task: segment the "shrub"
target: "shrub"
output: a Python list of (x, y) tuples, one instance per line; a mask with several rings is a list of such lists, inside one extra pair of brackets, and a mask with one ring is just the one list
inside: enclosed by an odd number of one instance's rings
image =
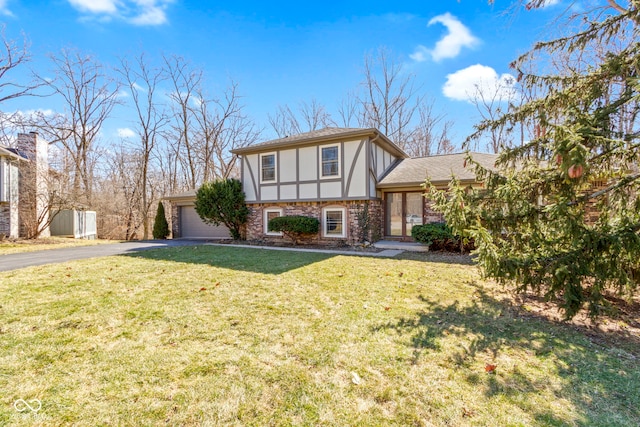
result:
[(281, 232), (293, 241), (294, 245), (298, 243), (304, 236), (308, 237), (318, 233), (320, 225), (318, 218), (299, 216), (280, 216), (270, 220), (268, 224), (268, 231)]
[(428, 245), (432, 250), (457, 251), (465, 252), (473, 249), (473, 241), (470, 239), (463, 239), (459, 236), (454, 234), (450, 227), (445, 223), (430, 223), (432, 224), (417, 225), (412, 228), (412, 237), (418, 242)]
[(195, 210), (205, 223), (216, 225), (224, 224), (229, 230), (233, 239), (237, 240), (241, 239), (241, 232), (248, 219), (249, 211), (245, 203), (245, 195), (242, 189), (242, 185), (240, 181), (236, 179), (227, 179), (204, 183), (198, 190), (196, 194)]
[(168, 223), (165, 216), (165, 211), (162, 202), (159, 202), (157, 211), (153, 227), (153, 235), (154, 239), (166, 239), (170, 233)]

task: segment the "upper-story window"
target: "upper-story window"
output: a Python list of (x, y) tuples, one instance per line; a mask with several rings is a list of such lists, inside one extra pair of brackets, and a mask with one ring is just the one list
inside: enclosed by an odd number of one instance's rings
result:
[(338, 144), (334, 145), (321, 147), (321, 177), (340, 177), (340, 148)]
[(267, 154), (263, 154), (260, 156), (261, 170), (261, 182), (276, 182), (276, 153), (269, 153)]

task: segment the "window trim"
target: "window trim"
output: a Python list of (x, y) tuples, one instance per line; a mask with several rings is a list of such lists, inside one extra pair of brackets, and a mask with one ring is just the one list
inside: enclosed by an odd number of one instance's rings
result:
[[(334, 238), (343, 239), (347, 237), (347, 211), (346, 207), (332, 206), (322, 208), (322, 236), (325, 238)], [(334, 234), (329, 234), (327, 228), (327, 213), (336, 211), (341, 212), (342, 216), (342, 231), (340, 235)]]
[[(343, 144), (337, 143), (329, 144), (319, 146), (319, 173), (320, 179), (337, 179), (341, 178), (341, 172), (342, 160), (341, 153), (342, 155), (341, 145)], [(324, 148), (331, 148), (336, 147), (338, 152), (337, 155), (337, 175), (324, 175), (323, 172), (324, 171), (323, 166), (323, 158), (322, 153)]]
[[(276, 183), (278, 176), (278, 159), (277, 152), (270, 152), (266, 153), (261, 153), (259, 156), (259, 160), (260, 166), (259, 170), (260, 176), (260, 183)], [(274, 180), (263, 180), (263, 157), (269, 156), (274, 155)]]
[(284, 215), (284, 209), (282, 208), (276, 208), (272, 207), (270, 208), (265, 208), (263, 211), (263, 231), (265, 235), (270, 236), (282, 236), (283, 234), (282, 232), (278, 232), (268, 231), (268, 213), (276, 212), (279, 213), (279, 217)]

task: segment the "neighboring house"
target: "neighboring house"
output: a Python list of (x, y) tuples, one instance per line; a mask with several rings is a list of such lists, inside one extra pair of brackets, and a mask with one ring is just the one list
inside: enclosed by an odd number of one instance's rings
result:
[[(415, 225), (442, 220), (442, 216), (432, 211), (421, 187), (428, 175), (435, 185), (446, 186), (453, 174), (463, 182), (473, 185), (475, 178), (473, 171), (463, 168), (465, 153), (412, 159), (401, 149), (376, 129), (326, 128), (319, 130), (274, 140), (231, 151), (240, 157), (241, 179), (250, 213), (246, 232), (248, 240), (282, 239), (279, 233), (268, 232), (268, 221), (274, 217), (284, 215), (303, 215), (319, 218), (322, 230), (313, 242), (331, 244), (355, 244), (365, 235), (367, 240), (374, 241), (382, 238), (411, 239), (411, 228)], [(174, 237), (210, 237), (206, 235), (197, 236), (186, 233), (185, 224), (193, 231), (193, 221), (198, 220), (186, 206), (192, 206), (195, 199), (195, 191), (166, 198), (172, 203), (172, 228)], [(473, 158), (485, 165), (492, 168), (496, 155), (477, 153)]]
[(19, 220), (19, 164), (27, 161), (27, 159), (19, 154), (15, 149), (0, 145), (0, 237), (18, 238), (20, 233)]
[(39, 238), (54, 235), (66, 235), (78, 238), (96, 238), (95, 219), (95, 212), (83, 210), (62, 210), (71, 206), (63, 205), (52, 196), (60, 194), (59, 185), (64, 176), (50, 169), (48, 158), (48, 142), (39, 137), (36, 132), (18, 134), (13, 148), (0, 145), (0, 235), (10, 238), (31, 237), (37, 234)]

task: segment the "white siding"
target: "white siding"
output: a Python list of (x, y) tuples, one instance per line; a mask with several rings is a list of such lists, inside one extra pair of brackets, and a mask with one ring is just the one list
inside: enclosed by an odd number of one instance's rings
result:
[(320, 185), (320, 198), (328, 198), (335, 199), (342, 198), (342, 182), (322, 182)]
[(297, 190), (296, 192), (297, 187), (294, 183), (293, 185), (281, 185), (280, 188), (280, 199), (283, 200), (293, 200), (297, 198)]
[(279, 162), (278, 164), (280, 173), (279, 174), (280, 182), (294, 182), (297, 180), (296, 167), (296, 150), (295, 149), (291, 150), (284, 150), (279, 153)]
[(354, 171), (350, 183), (348, 197), (366, 197), (366, 184), (367, 180), (368, 172), (366, 165), (366, 154), (365, 150), (362, 150), (356, 161)]
[(254, 184), (254, 178), (256, 181), (259, 179), (258, 172), (259, 174), (258, 165), (258, 155), (246, 155), (244, 159), (243, 188), (246, 196), (246, 201), (256, 201), (258, 198), (257, 191)]
[(315, 183), (311, 183), (309, 184), (300, 184), (299, 187), (300, 195), (300, 199), (317, 199), (318, 197), (318, 191), (317, 193), (318, 185)]
[(261, 200), (273, 201), (277, 200), (278, 196), (278, 187), (274, 185), (275, 186), (262, 186), (261, 189)]
[(299, 148), (299, 181), (309, 181), (318, 179), (318, 165), (317, 150), (318, 150), (316, 146), (309, 147)]

